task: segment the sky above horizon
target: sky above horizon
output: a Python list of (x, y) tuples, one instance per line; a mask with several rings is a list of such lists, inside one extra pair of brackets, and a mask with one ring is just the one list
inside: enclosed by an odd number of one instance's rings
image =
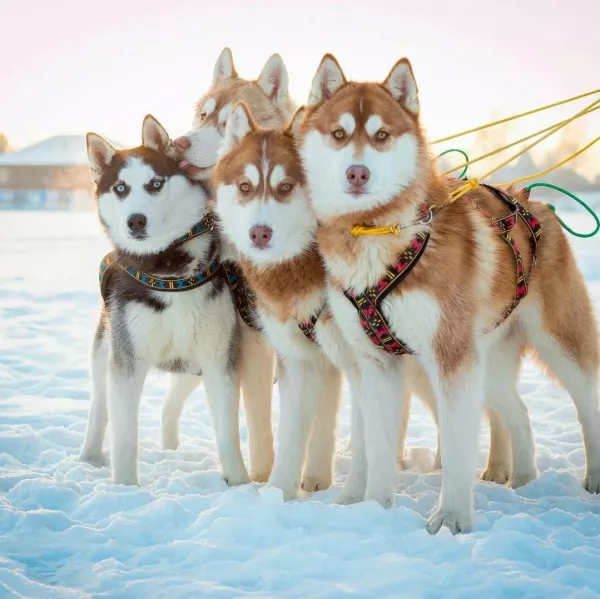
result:
[[(18, 0), (0, 0), (0, 129), (16, 149), (56, 134), (84, 133), (93, 130), (130, 146), (139, 143), (142, 118), (151, 112), (175, 138), (189, 129), (194, 101), (209, 87), (215, 60), (224, 46), (231, 46), (237, 70), (245, 78), (256, 78), (269, 55), (279, 51), (288, 67), (292, 97), (299, 103), (305, 102), (310, 82), (324, 52), (335, 54), (349, 79), (382, 80), (398, 58), (408, 56), (413, 65), (420, 90), (423, 120), (431, 139), (485, 122), (492, 117), (507, 115), (600, 87), (600, 36), (596, 33), (600, 18), (600, 3), (589, 0), (511, 0), (483, 3), (476, 0), (456, 0), (451, 3), (370, 0), (367, 4), (354, 0), (322, 2), (307, 0), (298, 5), (271, 1), (252, 2), (179, 0), (175, 3), (133, 0), (25, 2)], [(513, 132), (523, 134), (566, 117), (586, 105), (583, 101), (518, 125)], [(588, 115), (576, 131), (581, 134), (581, 146), (600, 134), (600, 114)], [(600, 173), (597, 158), (586, 169)]]

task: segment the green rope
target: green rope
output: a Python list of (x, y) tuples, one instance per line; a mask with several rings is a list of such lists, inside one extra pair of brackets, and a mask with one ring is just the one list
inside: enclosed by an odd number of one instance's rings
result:
[[(467, 153), (461, 149), (455, 148), (451, 148), (441, 152), (438, 156), (438, 158), (450, 153), (454, 152), (458, 152), (464, 156), (466, 162), (469, 162), (469, 157)], [(469, 165), (465, 164), (462, 171), (457, 178), (462, 179), (466, 174)]]
[[(570, 192), (563, 188), (553, 184), (542, 182), (537, 182), (529, 185), (525, 188), (529, 191), (533, 188), (538, 187), (546, 187), (560, 192), (570, 197), (586, 209), (588, 213), (592, 215), (596, 223), (595, 229), (590, 233), (579, 233), (570, 228), (557, 214), (556, 217), (563, 228), (574, 236), (581, 238), (589, 238), (595, 236), (600, 230), (600, 220), (594, 210), (579, 198)], [(556, 214), (556, 209), (554, 205), (548, 203), (548, 207)]]

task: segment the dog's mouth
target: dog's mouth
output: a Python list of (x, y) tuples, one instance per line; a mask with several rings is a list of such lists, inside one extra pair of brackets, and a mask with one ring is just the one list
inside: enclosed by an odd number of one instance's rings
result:
[(135, 232), (131, 232), (130, 235), (131, 238), (137, 240), (143, 240), (147, 238), (147, 232), (145, 231), (137, 231)]
[(214, 166), (214, 164), (206, 167), (200, 167), (193, 165), (190, 161), (184, 160), (179, 163), (179, 166), (186, 176), (191, 178), (195, 178), (209, 173)]

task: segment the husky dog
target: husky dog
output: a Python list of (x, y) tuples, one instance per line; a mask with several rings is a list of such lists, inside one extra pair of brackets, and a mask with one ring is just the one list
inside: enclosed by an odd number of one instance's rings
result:
[[(237, 315), (228, 286), (219, 275), (219, 242), (205, 220), (207, 193), (204, 184), (191, 182), (179, 166), (174, 145), (161, 125), (150, 115), (143, 120), (142, 146), (126, 150), (117, 150), (101, 137), (90, 132), (87, 137), (87, 147), (100, 221), (115, 248), (113, 265), (110, 253), (101, 266), (104, 307), (93, 345), (92, 358), (93, 397), (81, 459), (95, 464), (102, 463), (102, 447), (107, 421), (107, 403), (111, 432), (110, 437), (113, 481), (120, 484), (138, 484), (137, 454), (139, 404), (147, 372), (152, 367), (172, 372), (203, 376), (214, 425), (218, 452), (223, 475), (228, 484), (236, 485), (250, 482), (241, 454), (239, 435), (239, 327)], [(176, 396), (187, 395), (199, 378), (191, 376), (176, 383)]]
[(275, 127), (282, 126), (289, 121), (296, 107), (288, 94), (288, 72), (279, 54), (272, 55), (265, 64), (258, 79), (254, 81), (240, 78), (234, 66), (232, 53), (229, 48), (224, 48), (215, 64), (212, 83), (207, 93), (197, 102), (194, 119), (194, 128), (183, 136), (176, 139), (175, 143), (182, 161), (181, 166), (191, 178), (210, 181), (213, 168), (217, 162), (219, 149), (223, 141), (227, 120), (235, 103), (243, 100), (250, 110), (254, 120), (262, 127)]
[[(522, 353), (529, 348), (560, 379), (573, 397), (581, 424), (586, 452), (585, 489), (600, 492), (600, 414), (597, 391), (599, 357), (597, 330), (585, 284), (557, 219), (547, 207), (519, 195), (520, 205), (508, 194), (485, 187), (476, 188), (454, 203), (447, 202), (452, 190), (463, 183), (439, 176), (420, 125), (417, 87), (409, 60), (401, 59), (381, 84), (348, 82), (334, 56), (325, 55), (314, 77), (305, 118), (300, 126), (300, 148), (313, 207), (319, 220), (318, 242), (328, 273), (328, 302), (335, 320), (357, 355), (359, 389), (352, 432), (354, 461), (343, 494), (348, 501), (371, 499), (392, 506), (396, 443), (406, 360), (397, 354), (413, 353), (426, 372), (437, 400), (443, 471), (443, 485), (438, 508), (428, 521), (428, 530), (435, 534), (444, 524), (454, 533), (473, 528), (473, 484), (482, 399), (501, 412), (512, 438), (516, 458), (512, 477), (520, 484), (535, 477), (534, 446), (526, 409), (515, 390)], [(386, 228), (395, 235), (367, 235), (375, 227)], [(430, 218), (424, 217), (432, 206), (444, 206)], [(389, 283), (398, 272), (402, 282), (396, 286)], [(511, 220), (505, 220), (509, 203)]]

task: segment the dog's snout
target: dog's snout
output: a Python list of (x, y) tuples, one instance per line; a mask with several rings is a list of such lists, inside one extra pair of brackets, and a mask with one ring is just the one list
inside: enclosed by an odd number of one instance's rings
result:
[(271, 228), (265, 225), (256, 225), (251, 227), (249, 231), (249, 236), (254, 246), (263, 249), (268, 245), (272, 237), (273, 232)]
[(191, 143), (185, 136), (180, 136), (174, 140), (174, 142), (178, 149), (182, 150), (186, 150), (190, 147)]
[(127, 224), (130, 230), (134, 233), (140, 232), (145, 228), (147, 224), (147, 220), (146, 216), (140, 213), (136, 213), (129, 216), (127, 220)]
[(361, 165), (353, 165), (348, 168), (346, 172), (346, 176), (348, 181), (352, 186), (356, 188), (360, 188), (364, 186), (368, 183), (370, 177), (370, 173), (369, 169), (365, 166)]

